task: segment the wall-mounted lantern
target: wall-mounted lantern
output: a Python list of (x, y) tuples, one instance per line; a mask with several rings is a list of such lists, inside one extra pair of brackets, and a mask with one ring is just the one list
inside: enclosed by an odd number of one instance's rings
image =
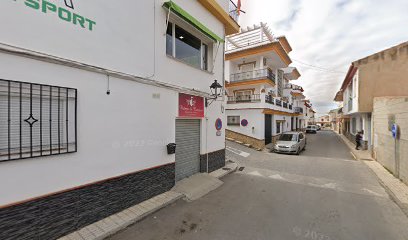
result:
[(209, 98), (206, 98), (206, 107), (208, 107), (213, 102), (220, 96), (221, 96), (223, 86), (219, 84), (217, 80), (213, 80), (215, 81), (210, 85), (210, 88), (211, 94)]

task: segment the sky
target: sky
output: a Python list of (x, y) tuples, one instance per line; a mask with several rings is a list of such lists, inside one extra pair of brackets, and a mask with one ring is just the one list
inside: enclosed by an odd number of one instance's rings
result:
[(281, 1), (265, 0), (241, 0), (242, 10), (246, 12), (241, 14), (239, 24), (244, 27), (262, 22), (267, 23), (273, 35), (277, 36), (285, 35), (294, 50), (289, 54), (293, 62), (291, 66), (297, 67), (302, 76), (297, 80), (291, 82), (302, 86), (305, 90), (306, 99), (310, 99), (318, 115), (323, 115), (331, 109), (336, 108), (337, 104), (333, 102), (334, 97), (344, 79), (351, 62), (404, 42), (408, 40), (408, 0), (285, 0)]

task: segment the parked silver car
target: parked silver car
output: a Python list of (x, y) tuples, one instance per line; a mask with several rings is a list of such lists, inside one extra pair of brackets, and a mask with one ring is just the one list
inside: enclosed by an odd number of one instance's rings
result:
[(279, 138), (274, 146), (274, 151), (280, 153), (284, 153), (295, 154), (299, 155), (301, 151), (305, 149), (306, 145), (306, 138), (303, 132), (286, 132), (282, 134), (281, 134)]
[(316, 134), (318, 130), (318, 127), (315, 125), (309, 125), (308, 127), (307, 125), (306, 132), (307, 133), (312, 133)]

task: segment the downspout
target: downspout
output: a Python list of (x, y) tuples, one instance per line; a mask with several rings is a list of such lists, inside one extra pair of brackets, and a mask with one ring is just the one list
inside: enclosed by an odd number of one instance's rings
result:
[[(153, 71), (152, 75), (144, 77), (147, 79), (150, 79), (154, 77), (155, 76), (156, 68), (156, 1), (153, 1), (154, 7), (154, 15), (153, 13), (154, 18), (153, 25), (154, 23), (153, 32), (154, 30), (153, 41)], [(167, 14), (170, 14), (170, 10), (169, 8), (169, 13)], [(167, 24), (168, 24), (168, 18), (167, 20)], [(167, 26), (166, 27), (166, 32), (167, 30)]]
[(209, 162), (208, 145), (208, 115), (207, 117), (208, 111), (208, 105), (206, 108), (205, 118), (206, 122), (206, 131), (205, 129), (206, 137), (206, 171), (208, 175), (209, 172)]

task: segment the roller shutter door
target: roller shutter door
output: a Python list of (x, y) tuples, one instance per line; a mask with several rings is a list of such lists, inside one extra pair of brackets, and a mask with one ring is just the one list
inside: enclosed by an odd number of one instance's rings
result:
[(176, 145), (177, 143), (175, 159), (176, 165), (176, 172), (175, 177), (177, 181), (190, 176), (200, 171), (200, 120), (194, 119), (177, 119), (176, 122)]

